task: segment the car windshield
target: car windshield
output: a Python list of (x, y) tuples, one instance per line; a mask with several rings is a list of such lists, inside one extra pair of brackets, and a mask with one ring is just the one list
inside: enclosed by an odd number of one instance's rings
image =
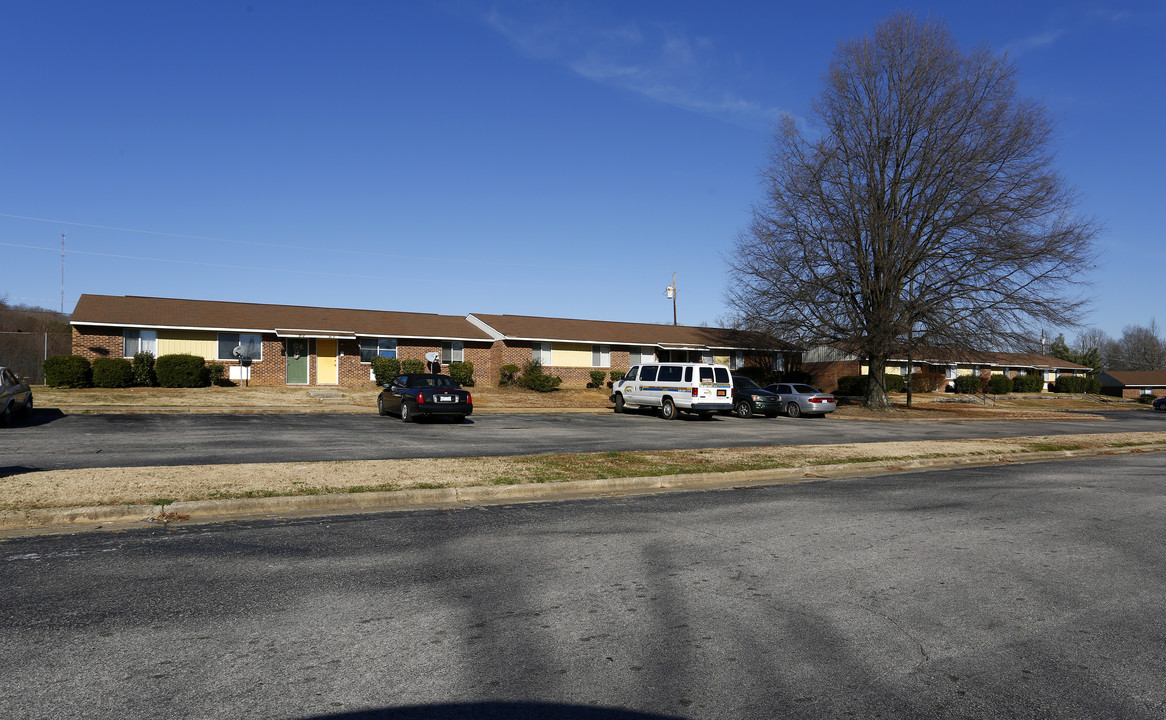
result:
[(819, 394), (820, 391), (810, 386), (798, 384), (793, 386), (795, 392), (799, 394)]
[(760, 386), (755, 381), (750, 378), (742, 376), (733, 376), (733, 382), (736, 387), (751, 389), (760, 389)]

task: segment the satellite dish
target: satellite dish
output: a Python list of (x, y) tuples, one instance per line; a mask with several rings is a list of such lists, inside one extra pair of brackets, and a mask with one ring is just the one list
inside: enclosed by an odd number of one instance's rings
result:
[(426, 353), (425, 357), (428, 362), (435, 362), (440, 358), (439, 353), (433, 351)]

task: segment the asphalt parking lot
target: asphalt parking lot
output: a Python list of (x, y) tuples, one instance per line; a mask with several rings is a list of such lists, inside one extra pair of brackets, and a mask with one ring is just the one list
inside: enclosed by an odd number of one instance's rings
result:
[(1044, 421), (890, 422), (834, 418), (755, 418), (747, 420), (720, 416), (708, 421), (686, 416), (668, 422), (649, 414), (582, 413), (480, 414), (461, 424), (444, 421), (404, 424), (397, 418), (372, 415), (148, 415), (144, 414), (68, 415), (41, 409), (25, 422), (0, 432), (0, 475), (51, 469), (169, 465), (395, 459), (425, 457), (465, 457), (529, 454), (817, 444), (1095, 433), (1160, 431), (1166, 426), (1165, 415), (1151, 412), (1090, 413), (1079, 420)]

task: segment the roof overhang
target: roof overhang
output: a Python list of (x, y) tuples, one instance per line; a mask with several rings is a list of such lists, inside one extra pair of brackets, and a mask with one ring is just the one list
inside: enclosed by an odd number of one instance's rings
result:
[(358, 337), (354, 332), (348, 331), (335, 331), (319, 330), (297, 329), (287, 329), (275, 328), (276, 337), (287, 338), (339, 339), (354, 340)]

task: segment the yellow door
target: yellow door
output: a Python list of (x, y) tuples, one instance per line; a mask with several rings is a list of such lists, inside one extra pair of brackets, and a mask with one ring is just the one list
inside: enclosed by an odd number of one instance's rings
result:
[(317, 355), (316, 385), (338, 385), (337, 340), (333, 339), (317, 339), (316, 343)]

